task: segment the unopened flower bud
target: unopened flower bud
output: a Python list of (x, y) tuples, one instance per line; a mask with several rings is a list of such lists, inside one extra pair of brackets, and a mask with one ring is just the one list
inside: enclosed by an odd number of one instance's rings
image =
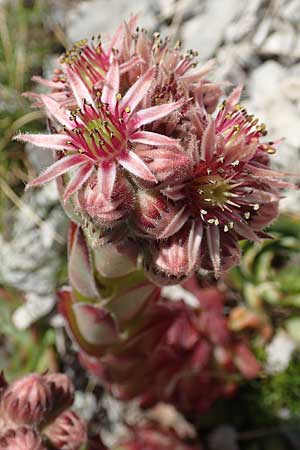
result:
[(140, 190), (137, 192), (136, 199), (136, 206), (133, 217), (135, 226), (139, 235), (159, 239), (167, 238), (177, 232), (184, 224), (187, 218), (184, 207), (180, 208), (175, 207), (171, 202), (161, 195)]
[(91, 219), (94, 224), (101, 227), (111, 227), (117, 222), (127, 217), (133, 206), (133, 191), (128, 181), (123, 177), (117, 178), (111, 197), (107, 199), (99, 190), (99, 186), (96, 175), (89, 180), (86, 186), (79, 191), (78, 196), (78, 208), (81, 213)]
[(50, 442), (53, 447), (58, 450), (77, 450), (83, 445), (86, 440), (86, 427), (84, 423), (74, 411), (68, 410), (61, 414), (44, 430), (44, 434), (46, 435)]
[(49, 374), (45, 374), (43, 378), (49, 386), (51, 390), (52, 394), (52, 399), (53, 403), (52, 410), (55, 412), (68, 407), (73, 403), (74, 397), (74, 387), (72, 383), (68, 377), (64, 374), (60, 373), (53, 373)]
[(150, 279), (159, 285), (170, 284), (175, 284), (179, 283), (191, 275), (199, 263), (199, 250), (202, 238), (202, 227), (200, 224), (196, 225), (193, 222), (192, 226), (186, 225), (177, 233), (166, 241), (156, 244), (151, 247), (151, 254), (150, 261), (145, 261), (145, 268)]
[(52, 398), (51, 389), (42, 376), (38, 374), (32, 374), (25, 376), (11, 384), (6, 390), (1, 401), (1, 408), (6, 417), (13, 422), (19, 424), (30, 424), (39, 423), (43, 421), (51, 410), (52, 404)]
[[(170, 146), (154, 148), (149, 148), (149, 146), (140, 146), (135, 149), (137, 153), (147, 164), (150, 169), (155, 175), (157, 179), (161, 182), (180, 180), (188, 173), (192, 164), (192, 160), (187, 152), (184, 152), (180, 146), (176, 145), (177, 146)], [(148, 187), (149, 185), (142, 181), (138, 184)]]
[(41, 438), (35, 430), (29, 427), (23, 426), (16, 429), (11, 429), (7, 430), (5, 434), (0, 438), (0, 450), (46, 450), (44, 446)]

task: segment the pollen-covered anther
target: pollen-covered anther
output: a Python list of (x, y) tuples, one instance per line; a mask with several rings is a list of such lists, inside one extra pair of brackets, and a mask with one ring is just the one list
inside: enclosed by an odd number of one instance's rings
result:
[(179, 50), (181, 48), (182, 44), (183, 43), (179, 40), (177, 40), (174, 46), (174, 50)]

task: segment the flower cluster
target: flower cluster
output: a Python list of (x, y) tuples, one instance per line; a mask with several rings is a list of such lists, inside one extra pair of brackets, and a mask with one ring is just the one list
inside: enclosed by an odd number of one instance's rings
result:
[(86, 429), (85, 425), (75, 412), (69, 409), (73, 401), (74, 389), (67, 376), (59, 373), (45, 374), (44, 375), (34, 374), (26, 375), (9, 385), (2, 376), (0, 383), (0, 450), (48, 450), (79, 450), (86, 440)]
[(260, 366), (251, 352), (247, 342), (236, 337), (229, 329), (228, 322), (224, 314), (224, 295), (216, 288), (200, 289), (196, 277), (191, 278), (183, 287), (193, 296), (199, 306), (193, 308), (180, 300), (172, 301), (161, 293), (156, 285), (146, 280), (143, 274), (135, 269), (134, 255), (128, 253), (128, 248), (114, 247), (110, 244), (100, 247), (91, 257), (81, 229), (73, 224), (70, 234), (69, 255), (69, 278), (73, 289), (65, 288), (60, 293), (60, 310), (66, 321), (72, 335), (80, 348), (80, 361), (117, 397), (124, 400), (137, 398), (143, 407), (149, 407), (160, 401), (170, 402), (183, 411), (206, 411), (219, 396), (231, 396), (235, 391), (240, 380), (256, 377), (260, 371)]
[(281, 188), (290, 185), (282, 180), (282, 174), (270, 169), (269, 155), (274, 153), (278, 142), (265, 141), (266, 127), (240, 105), (241, 86), (234, 90), (215, 113), (221, 93), (220, 84), (209, 81), (207, 75), (213, 67), (212, 61), (197, 69), (195, 52), (182, 53), (179, 41), (173, 47), (156, 32), (152, 38), (146, 32), (136, 27), (136, 17), (132, 17), (128, 23), (123, 23), (105, 47), (99, 38), (77, 42), (61, 59), (62, 68), (57, 70), (52, 81), (37, 79), (52, 90), (47, 94), (34, 94), (36, 105), (45, 109), (50, 120), (52, 135), (18, 135), (18, 139), (55, 152), (56, 162), (28, 186), (37, 186), (57, 178), (65, 209), (74, 222), (82, 226), (96, 247), (107, 241), (128, 239), (135, 248), (150, 279), (159, 285), (177, 283), (192, 275), (199, 266), (218, 274), (239, 261), (240, 255), (237, 241), (245, 238), (254, 241), (265, 236), (261, 230), (276, 217)]

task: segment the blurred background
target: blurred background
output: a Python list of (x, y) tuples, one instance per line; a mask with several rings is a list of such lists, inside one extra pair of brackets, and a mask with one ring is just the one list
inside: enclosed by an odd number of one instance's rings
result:
[[(300, 174), (300, 0), (138, 0), (0, 0), (0, 338), (0, 370), (5, 370), (8, 378), (12, 379), (30, 371), (64, 370), (73, 378), (76, 373), (77, 407), (85, 412), (88, 419), (97, 414), (103, 416), (104, 404), (113, 405), (114, 418), (103, 419), (103, 423), (116, 422), (123, 407), (108, 397), (103, 398), (100, 407), (97, 401), (97, 390), (79, 367), (71, 351), (65, 352), (69, 342), (62, 328), (62, 319), (55, 313), (56, 288), (67, 282), (66, 267), (66, 239), (67, 221), (59, 204), (55, 183), (24, 193), (24, 187), (27, 181), (49, 164), (49, 153), (10, 141), (19, 130), (36, 131), (45, 129), (45, 122), (41, 112), (32, 108), (24, 92), (41, 90), (31, 78), (35, 76), (51, 77), (58, 62), (59, 55), (75, 41), (101, 33), (105, 43), (105, 36), (111, 35), (121, 21), (136, 13), (140, 14), (140, 26), (182, 41), (184, 48), (198, 51), (200, 63), (215, 57), (217, 65), (212, 78), (217, 81), (227, 81), (224, 87), (227, 92), (238, 83), (244, 83), (243, 105), (265, 122), (271, 139), (285, 138), (273, 160), (278, 167)], [(299, 348), (300, 338), (300, 322), (298, 316), (300, 301), (300, 239), (299, 234), (300, 194), (295, 190), (282, 201), (282, 211), (294, 219), (279, 231), (294, 238), (293, 251), (297, 256), (296, 271), (291, 278), (285, 277), (280, 288), (285, 290), (292, 285), (295, 296), (293, 306), (298, 322), (293, 322), (291, 335), (277, 336), (272, 358), (279, 358), (281, 379), (275, 376), (267, 387), (267, 408), (272, 408), (276, 402), (280, 417), (288, 416), (297, 421), (300, 417), (300, 360), (298, 356), (291, 362)], [(230, 442), (234, 428), (226, 423), (227, 428), (212, 435), (211, 448), (216, 450), (239, 449), (235, 445), (224, 447), (224, 432)], [(271, 446), (266, 448), (300, 448), (299, 440), (291, 432), (282, 447)], [(289, 393), (292, 406), (281, 402)], [(250, 442), (257, 436), (250, 433), (248, 437)], [(239, 274), (240, 285), (245, 278)], [(249, 404), (256, 401), (249, 396)]]

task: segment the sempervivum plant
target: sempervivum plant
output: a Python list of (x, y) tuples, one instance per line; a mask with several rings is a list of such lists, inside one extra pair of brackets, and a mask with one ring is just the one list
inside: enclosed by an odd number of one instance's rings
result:
[(0, 450), (78, 450), (86, 442), (86, 426), (77, 414), (69, 409), (73, 402), (74, 388), (66, 375), (58, 373), (40, 375), (34, 372), (8, 384), (2, 376), (0, 382)]
[(81, 363), (92, 373), (117, 397), (124, 400), (136, 398), (144, 408), (150, 406), (159, 401), (171, 402), (183, 411), (197, 410), (202, 412), (208, 409), (217, 397), (233, 395), (240, 380), (256, 377), (260, 371), (260, 367), (250, 350), (247, 341), (239, 339), (230, 331), (223, 310), (224, 297), (222, 293), (213, 287), (206, 290), (200, 289), (196, 278), (191, 278), (185, 287), (199, 305), (194, 308), (179, 300), (172, 302), (169, 298), (162, 296), (159, 288), (145, 278), (142, 272), (135, 269), (134, 254), (128, 255), (128, 248), (114, 247), (110, 244), (104, 245), (97, 250), (92, 258), (80, 227), (72, 225), (69, 249), (69, 277), (73, 287), (63, 289), (60, 293), (60, 310), (65, 318), (72, 336), (79, 347)]
[(231, 325), (236, 329), (255, 327), (261, 328), (262, 324), (265, 331), (269, 326), (269, 333), (265, 334), (266, 338), (272, 335), (272, 326), (284, 326), (291, 335), (299, 339), (299, 329), (300, 317), (299, 313), (300, 299), (300, 220), (298, 216), (284, 214), (269, 228), (269, 232), (273, 239), (268, 241), (257, 243), (244, 242), (242, 246), (243, 255), (239, 266), (231, 270), (227, 279), (229, 283), (242, 294), (244, 304), (237, 307), (231, 314)]
[(136, 27), (136, 18), (132, 17), (128, 23), (123, 23), (105, 47), (98, 39), (80, 41), (62, 57), (61, 64), (52, 81), (38, 80), (50, 88), (50, 94), (35, 95), (36, 105), (44, 109), (50, 120), (51, 135), (20, 135), (15, 138), (55, 152), (56, 161), (42, 174), (30, 182), (28, 186), (37, 186), (57, 178), (65, 210), (71, 218), (85, 229), (95, 246), (117, 239), (131, 242), (148, 276), (158, 285), (177, 283), (190, 276), (200, 266), (218, 274), (239, 261), (240, 256), (238, 240), (245, 238), (254, 241), (265, 236), (261, 230), (276, 217), (281, 188), (290, 185), (282, 180), (282, 174), (270, 169), (269, 155), (275, 152), (277, 142), (265, 141), (266, 127), (250, 114), (239, 103), (242, 87), (234, 90), (215, 113), (221, 90), (219, 84), (208, 81), (206, 77), (213, 65), (211, 61), (202, 67), (196, 68), (195, 52), (182, 53), (179, 42), (172, 48), (168, 40), (162, 41), (156, 32), (153, 37)]

